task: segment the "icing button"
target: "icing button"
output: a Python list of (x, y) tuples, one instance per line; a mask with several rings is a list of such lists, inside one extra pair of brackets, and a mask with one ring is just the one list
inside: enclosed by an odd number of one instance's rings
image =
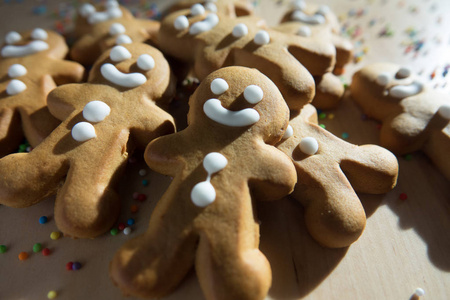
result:
[(179, 16), (175, 19), (174, 24), (175, 29), (179, 30), (183, 30), (188, 28), (189, 26), (189, 22), (186, 16), (182, 15), (180, 16)]
[(260, 30), (255, 34), (254, 41), (257, 45), (265, 45), (269, 43), (270, 41), (270, 37), (267, 31), (263, 30)]
[(300, 142), (299, 146), (301, 151), (306, 154), (309, 155), (313, 155), (317, 153), (319, 147), (318, 143), (316, 139), (312, 137), (304, 137)]

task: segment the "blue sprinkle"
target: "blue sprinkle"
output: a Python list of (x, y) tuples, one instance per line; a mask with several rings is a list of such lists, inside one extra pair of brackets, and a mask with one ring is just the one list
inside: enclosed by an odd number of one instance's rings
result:
[(135, 220), (133, 218), (129, 218), (127, 221), (127, 224), (130, 226), (135, 224)]
[(143, 181), (142, 179), (142, 185), (144, 186), (148, 186), (149, 183), (148, 180), (144, 179)]
[(40, 224), (44, 224), (47, 223), (48, 219), (46, 216), (43, 216), (39, 218), (39, 222)]
[(343, 134), (342, 132), (342, 137), (343, 139), (347, 139), (349, 136), (349, 134), (345, 132)]

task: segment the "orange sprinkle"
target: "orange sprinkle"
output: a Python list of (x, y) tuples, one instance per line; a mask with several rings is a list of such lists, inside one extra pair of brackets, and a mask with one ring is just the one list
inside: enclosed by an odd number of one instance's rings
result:
[(131, 205), (130, 210), (133, 214), (134, 213), (138, 211), (138, 206), (136, 205)]
[(26, 252), (21, 252), (18, 256), (19, 260), (20, 260), (22, 261), (27, 259), (28, 257), (28, 253)]

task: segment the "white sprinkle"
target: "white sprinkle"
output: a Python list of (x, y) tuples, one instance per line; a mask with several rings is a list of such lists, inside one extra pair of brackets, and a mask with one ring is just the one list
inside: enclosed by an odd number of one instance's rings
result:
[(129, 235), (131, 232), (131, 227), (127, 227), (123, 229), (123, 233), (126, 235)]
[(147, 174), (147, 170), (145, 169), (140, 169), (138, 173), (139, 173), (140, 176), (145, 176)]

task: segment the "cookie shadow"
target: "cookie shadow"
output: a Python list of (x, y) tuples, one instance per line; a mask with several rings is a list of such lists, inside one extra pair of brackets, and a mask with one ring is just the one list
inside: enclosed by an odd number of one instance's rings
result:
[(309, 294), (329, 276), (344, 257), (349, 248), (332, 249), (323, 247), (313, 240), (306, 228), (303, 208), (299, 203), (292, 199), (285, 198), (279, 201), (267, 202), (260, 202), (257, 206), (258, 215), (261, 222), (261, 240), (260, 249), (266, 256), (271, 264), (273, 281), (269, 292), (270, 296), (276, 299), (299, 299)]
[[(427, 254), (430, 261), (434, 266), (443, 271), (450, 272), (450, 185), (443, 175), (434, 167), (429, 159), (423, 153), (414, 153), (413, 161), (408, 161), (403, 158), (399, 158), (400, 172), (398, 185), (395, 190), (394, 198), (386, 202), (387, 206), (398, 216), (398, 225), (401, 230), (409, 230), (412, 228), (420, 237), (427, 246)], [(405, 193), (408, 199), (402, 200), (398, 198), (401, 193)]]

